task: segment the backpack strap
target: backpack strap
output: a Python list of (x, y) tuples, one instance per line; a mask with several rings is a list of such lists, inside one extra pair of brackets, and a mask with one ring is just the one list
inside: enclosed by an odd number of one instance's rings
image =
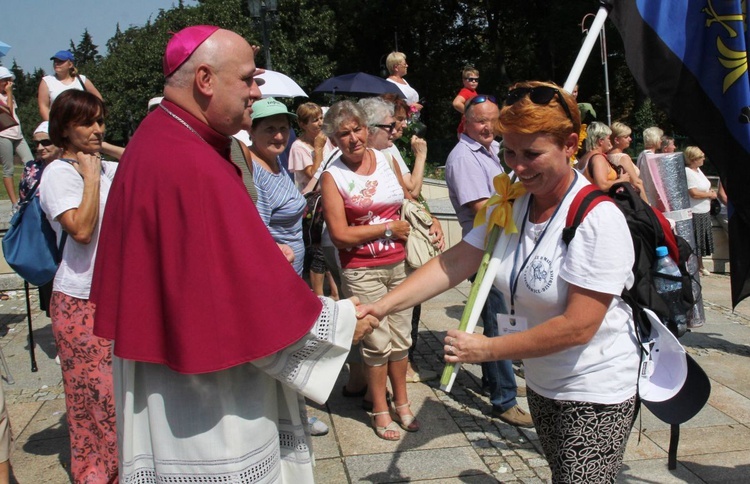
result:
[(675, 261), (680, 262), (680, 256), (677, 242), (670, 224), (667, 218), (659, 211), (652, 208), (652, 210), (662, 229), (664, 238), (664, 244), (668, 249), (670, 257)]
[(611, 201), (611, 199), (595, 185), (591, 184), (584, 187), (576, 194), (568, 210), (566, 221), (566, 225), (562, 233), (562, 239), (567, 247), (575, 235), (577, 228), (582, 222), (588, 213), (598, 204), (605, 201)]

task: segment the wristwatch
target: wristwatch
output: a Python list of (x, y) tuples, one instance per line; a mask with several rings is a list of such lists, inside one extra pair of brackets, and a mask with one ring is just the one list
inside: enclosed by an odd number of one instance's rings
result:
[(392, 239), (393, 235), (393, 231), (390, 229), (389, 224), (390, 223), (386, 223), (385, 226), (385, 230), (384, 235), (386, 239)]

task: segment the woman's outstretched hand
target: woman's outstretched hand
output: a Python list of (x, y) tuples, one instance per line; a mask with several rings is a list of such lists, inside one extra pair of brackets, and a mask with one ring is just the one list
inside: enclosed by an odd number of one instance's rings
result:
[(448, 363), (478, 363), (488, 361), (494, 360), (490, 350), (490, 343), (491, 339), (479, 334), (471, 334), (455, 329), (449, 330), (444, 340), (444, 360)]
[(364, 304), (361, 304), (356, 307), (356, 314), (358, 318), (362, 318), (369, 314), (379, 320), (383, 319), (386, 316), (381, 309), (379, 309), (376, 303), (368, 303)]

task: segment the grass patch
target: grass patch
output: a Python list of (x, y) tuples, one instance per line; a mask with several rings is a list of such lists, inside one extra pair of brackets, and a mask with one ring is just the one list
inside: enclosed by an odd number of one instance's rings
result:
[[(17, 196), (18, 194), (18, 185), (20, 182), (24, 169), (24, 165), (20, 163), (14, 163), (14, 186)], [(0, 187), (0, 200), (9, 200), (8, 194), (4, 187)]]

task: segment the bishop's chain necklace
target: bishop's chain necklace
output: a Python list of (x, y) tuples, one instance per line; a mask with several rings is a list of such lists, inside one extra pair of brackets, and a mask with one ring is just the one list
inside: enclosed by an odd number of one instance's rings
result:
[(208, 143), (201, 135), (184, 120), (180, 117), (171, 111), (160, 102), (159, 107), (161, 108), (169, 115), (201, 139), (204, 143)]

